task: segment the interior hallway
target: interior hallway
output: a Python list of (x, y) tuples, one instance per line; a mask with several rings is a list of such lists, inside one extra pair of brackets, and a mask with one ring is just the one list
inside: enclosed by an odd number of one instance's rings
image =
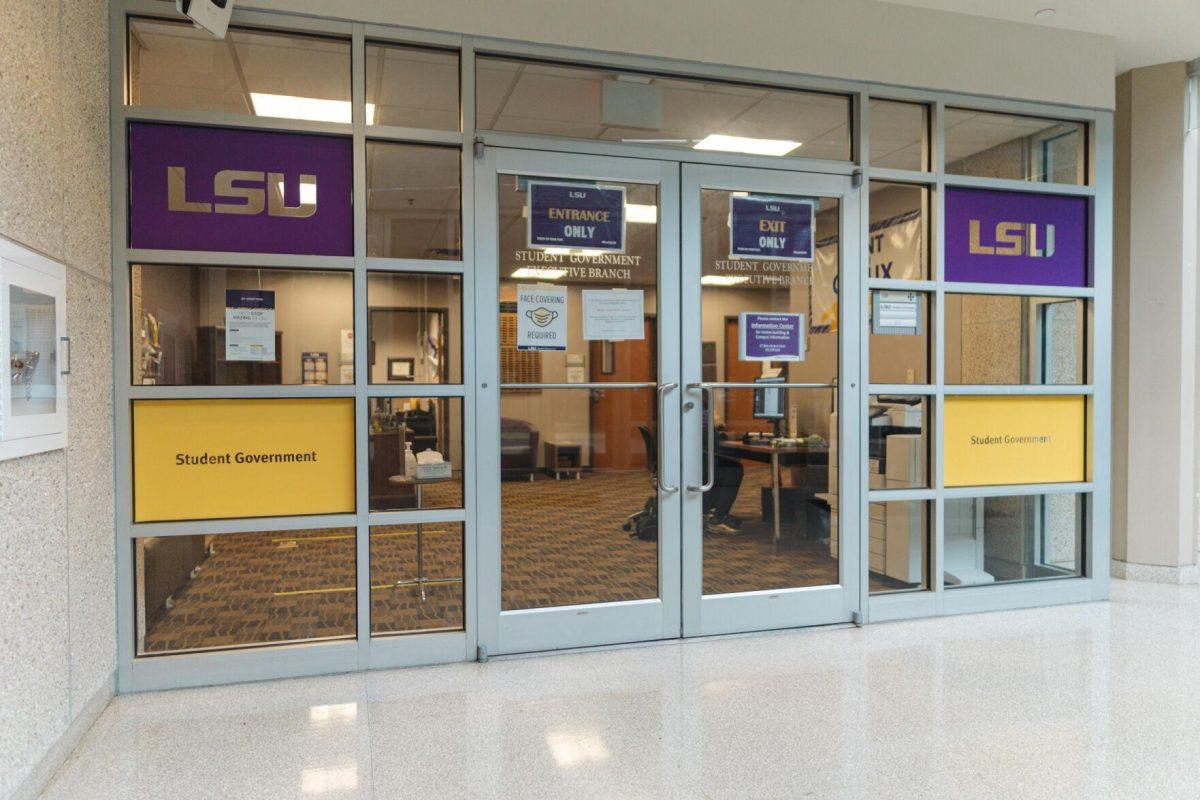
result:
[(42, 797), (46, 800), (183, 800), (191, 798), (537, 798), (1054, 797), (1195, 797), (1200, 791), (1200, 680), (1200, 588), (1113, 581), (1111, 602), (824, 630), (783, 632), (602, 651), (117, 697)]

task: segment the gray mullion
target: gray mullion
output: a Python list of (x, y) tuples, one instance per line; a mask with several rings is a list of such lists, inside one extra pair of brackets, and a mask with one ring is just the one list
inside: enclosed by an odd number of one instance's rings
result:
[(281, 385), (129, 385), (126, 376), (125, 394), (128, 400), (203, 399), (247, 399), (319, 397), (352, 397), (356, 394), (353, 386), (336, 384), (326, 385), (287, 384)]
[(349, 513), (269, 517), (233, 518), (178, 521), (168, 521), (133, 523), (129, 529), (129, 539), (176, 536), (213, 535), (283, 531), (296, 531), (354, 527), (357, 515)]
[(1109, 590), (1110, 558), (1111, 442), (1112, 384), (1112, 308), (1113, 144), (1112, 114), (1104, 114), (1091, 127), (1092, 146), (1088, 148), (1091, 155), (1092, 183), (1098, 191), (1090, 207), (1091, 250), (1093, 261), (1093, 284), (1095, 288), (1092, 380), (1096, 388), (1091, 405), (1092, 433), (1091, 450), (1092, 480), (1096, 488), (1090, 503), (1088, 524), (1085, 529), (1085, 572), (1094, 582), (1093, 599), (1107, 599)]
[(1053, 194), (1079, 196), (1094, 196), (1096, 187), (1087, 185), (1048, 183), (1010, 179), (989, 178), (950, 173), (943, 176), (947, 185), (959, 187), (1016, 191), (1026, 193)]
[(1081, 482), (993, 485), (944, 487), (943, 496), (949, 499), (1008, 497), (1034, 495), (1072, 494), (1087, 494), (1095, 491), (1095, 483), (1087, 481)]
[(362, 27), (366, 44), (373, 44), (423, 47), (437, 49), (457, 50), (462, 47), (466, 37), (460, 34), (419, 29), (405, 26), (368, 23), (363, 23)]
[(126, 251), (127, 260), (131, 263), (200, 266), (225, 266), (249, 269), (268, 268), (282, 268), (298, 270), (350, 271), (356, 262), (349, 256), (325, 256), (180, 250), (138, 249), (131, 248)]
[[(231, 20), (231, 25), (236, 26), (267, 27), (279, 31), (314, 34), (325, 34), (347, 39), (352, 29), (352, 23), (335, 19), (294, 15), (287, 15), (266, 11), (247, 10), (239, 7), (234, 10)], [(114, 3), (123, 14), (127, 13), (134, 16), (183, 21), (189, 21), (177, 12), (172, 5), (165, 4), (159, 0), (124, 0), (124, 3)]]
[(415, 273), (434, 273), (456, 275), (463, 274), (466, 270), (464, 261), (439, 260), (427, 259), (408, 259), (377, 257), (367, 257), (366, 262), (367, 271), (378, 272)]
[(907, 488), (905, 489), (876, 489), (867, 491), (868, 503), (906, 501), (931, 501), (936, 499), (937, 491), (932, 488)]
[(136, 655), (136, 611), (134, 599), (137, 590), (131, 530), (132, 518), (132, 451), (129, 387), (132, 379), (130, 278), (126, 246), (128, 242), (128, 211), (126, 199), (127, 154), (125, 121), (121, 115), (127, 89), (126, 62), (126, 16), (120, 4), (109, 6), (109, 61), (110, 193), (112, 217), (112, 296), (113, 456), (115, 545), (117, 689), (123, 693), (132, 687), (131, 669)]
[(478, 272), (476, 267), (475, 180), (476, 80), (475, 53), (471, 39), (465, 39), (460, 50), (460, 127), (462, 131), (460, 194), (460, 235), (463, 263), (465, 268), (462, 283), (462, 374), (464, 394), (461, 437), (463, 460), (462, 470), (464, 515), (462, 544), (464, 658), (472, 660), (477, 652), (479, 606), (478, 539), (477, 470), (466, 465), (476, 465), (478, 457), (477, 434), (478, 383), (476, 370), (480, 334), (477, 329), (476, 298), (476, 283)]
[(792, 172), (800, 171), (823, 174), (850, 175), (861, 168), (852, 161), (761, 156), (747, 155), (639, 144), (634, 145), (613, 141), (544, 136), (493, 131), (478, 131), (477, 135), (489, 146), (625, 158), (751, 168)]
[(953, 282), (947, 282), (944, 287), (947, 294), (971, 294), (1020, 295), (1089, 299), (1096, 297), (1096, 290), (1092, 287), (1073, 287), (1020, 284), (1004, 284)]
[(937, 387), (933, 384), (868, 384), (867, 395), (919, 395), (934, 396), (937, 392)]
[(928, 186), (935, 182), (936, 178), (934, 174), (930, 172), (872, 166), (867, 169), (866, 175), (868, 180)]
[[(858, 414), (853, 423), (860, 428), (858, 440), (858, 456), (854, 478), (858, 486), (858, 527), (853, 533), (858, 539), (857, 555), (858, 591), (856, 601), (859, 618), (863, 624), (869, 624), (870, 563), (869, 470), (869, 431), (865, 430), (869, 419), (869, 393), (865, 390), (870, 376), (869, 306), (871, 291), (869, 287), (870, 263), (869, 231), (870, 227), (870, 184), (864, 179), (859, 189), (859, 216), (857, 227), (859, 259), (857, 264), (842, 267), (858, 270), (862, 287), (857, 305), (858, 318), (857, 359), (858, 373), (850, 388), (858, 384)], [(860, 91), (853, 98), (853, 153), (865, 176), (870, 164), (870, 96), (867, 91)], [(839, 523), (839, 536), (845, 528)], [(839, 547), (839, 559), (844, 548)], [(839, 415), (839, 423), (845, 426)], [(839, 470), (845, 466), (839, 462)]]
[(467, 523), (467, 516), (465, 508), (382, 511), (374, 511), (369, 513), (369, 522), (371, 526), (386, 525), (408, 525), (420, 523), (425, 524), (452, 522)]
[(928, 280), (917, 280), (882, 278), (868, 278), (866, 284), (868, 289), (895, 290), (902, 291), (933, 292), (936, 288), (936, 282)]
[(353, 158), (354, 340), (355, 440), (356, 532), (356, 579), (358, 668), (367, 668), (370, 659), (371, 607), (369, 495), (369, 451), (370, 415), (366, 387), (369, 377), (368, 353), (369, 349), (367, 276), (366, 269), (367, 235), (366, 113), (365, 98), (365, 39), (362, 25), (354, 25), (352, 37), (351, 83), (352, 95)]
[(262, 116), (191, 109), (178, 109), (131, 105), (121, 107), (120, 114), (128, 123), (137, 121), (208, 126), (246, 128), (283, 132), (351, 136), (352, 124), (334, 122)]
[(453, 131), (384, 125), (369, 125), (366, 129), (368, 139), (382, 141), (451, 146), (461, 146), (464, 140), (462, 132)]
[(930, 573), (930, 587), (934, 593), (937, 612), (942, 613), (944, 609), (945, 518), (944, 469), (945, 333), (945, 132), (945, 103), (939, 98), (930, 107), (932, 138), (931, 164), (936, 176), (930, 205), (933, 218), (931, 228), (933, 241), (929, 250), (933, 263), (931, 273), (935, 283), (934, 300), (934, 382), (935, 388), (931, 445), (932, 478), (931, 485), (934, 490), (934, 502)]
[(1000, 384), (943, 384), (942, 393), (947, 396), (1056, 396), (1061, 395), (1082, 396), (1090, 396), (1094, 394), (1094, 385), (1088, 384), (1020, 384), (1016, 385)]
[(467, 397), (469, 393), (465, 384), (368, 383), (364, 390), (367, 398), (388, 397)]

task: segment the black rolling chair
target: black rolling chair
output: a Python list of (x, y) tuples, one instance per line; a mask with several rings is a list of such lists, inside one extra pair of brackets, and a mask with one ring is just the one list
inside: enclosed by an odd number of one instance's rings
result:
[(645, 426), (638, 425), (638, 430), (642, 437), (647, 457), (647, 467), (651, 486), (655, 491), (639, 511), (630, 514), (622, 525), (623, 530), (630, 531), (630, 535), (645, 539), (657, 539), (657, 512), (658, 458), (657, 441), (653, 432)]

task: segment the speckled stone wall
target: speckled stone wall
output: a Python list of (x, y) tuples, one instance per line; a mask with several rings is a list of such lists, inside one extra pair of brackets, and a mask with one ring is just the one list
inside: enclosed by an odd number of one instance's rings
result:
[(109, 181), (107, 4), (101, 0), (0, 0), (0, 235), (67, 263), (67, 327), (72, 340), (72, 375), (68, 378), (70, 442), (68, 449), (0, 462), (0, 633), (0, 720), (0, 799), (25, 795), (60, 752), (75, 720), (111, 693), (115, 656), (115, 632), (112, 435), (111, 275)]

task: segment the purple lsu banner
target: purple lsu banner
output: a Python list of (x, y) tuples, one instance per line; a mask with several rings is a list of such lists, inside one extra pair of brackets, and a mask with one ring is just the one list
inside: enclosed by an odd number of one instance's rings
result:
[(352, 144), (347, 137), (132, 122), (129, 127), (129, 164), (130, 177), (129, 244), (135, 248), (341, 256), (353, 254), (352, 175)]
[(948, 187), (945, 202), (945, 277), (947, 281), (1075, 287), (1084, 287), (1090, 284), (1088, 245), (1088, 200), (1082, 197)]

